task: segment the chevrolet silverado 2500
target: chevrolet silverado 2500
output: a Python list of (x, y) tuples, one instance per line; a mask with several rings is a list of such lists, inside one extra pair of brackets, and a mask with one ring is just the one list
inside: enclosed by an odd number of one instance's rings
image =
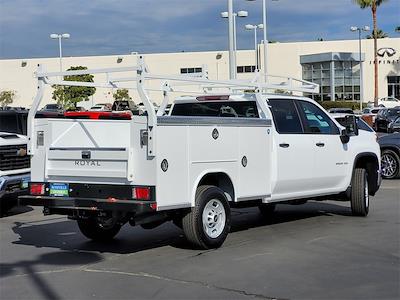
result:
[[(38, 92), (28, 118), (29, 152), (32, 156), (32, 179), (29, 196), (20, 197), (21, 203), (43, 206), (45, 214), (63, 214), (77, 221), (81, 232), (92, 240), (108, 240), (113, 238), (124, 224), (140, 225), (144, 228), (153, 228), (167, 221), (172, 221), (183, 230), (188, 240), (196, 247), (208, 249), (221, 246), (229, 233), (231, 220), (230, 207), (258, 206), (263, 214), (267, 215), (273, 212), (276, 203), (284, 202), (301, 203), (310, 199), (322, 200), (327, 199), (350, 200), (353, 215), (366, 216), (369, 211), (369, 198), (377, 192), (380, 184), (380, 151), (374, 134), (359, 134), (354, 117), (347, 117), (343, 126), (325, 112), (320, 105), (307, 97), (267, 94), (269, 88), (311, 93), (318, 90), (318, 85), (304, 81), (292, 79), (276, 84), (262, 82), (258, 73), (253, 81), (221, 81), (181, 76), (165, 76), (149, 73), (141, 56), (137, 66), (130, 68), (84, 70), (48, 73), (40, 66), (37, 72)], [(136, 88), (146, 108), (146, 116), (132, 116), (130, 112), (113, 112), (66, 114), (60, 118), (34, 119), (46, 84), (112, 87), (126, 87), (126, 82), (136, 82)], [(132, 77), (112, 78), (102, 84), (75, 82), (52, 79), (60, 76), (103, 73), (111, 74), (135, 71)], [(175, 91), (171, 82), (198, 85), (206, 92), (192, 96), (177, 97), (168, 116), (164, 115), (171, 91)], [(157, 114), (145, 86), (146, 80), (159, 80), (164, 99)], [(224, 88), (226, 93), (209, 93)]]

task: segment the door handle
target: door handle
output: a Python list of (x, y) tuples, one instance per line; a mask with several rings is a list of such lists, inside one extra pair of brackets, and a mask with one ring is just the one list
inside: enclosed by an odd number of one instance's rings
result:
[(324, 147), (326, 145), (324, 143), (318, 142), (320, 143), (316, 143), (316, 146), (320, 147)]
[(278, 145), (283, 148), (288, 148), (290, 145), (286, 143), (282, 143)]

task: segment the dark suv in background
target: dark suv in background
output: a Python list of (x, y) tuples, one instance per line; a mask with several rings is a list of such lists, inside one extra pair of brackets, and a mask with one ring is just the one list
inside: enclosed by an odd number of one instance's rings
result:
[(375, 120), (375, 129), (377, 132), (380, 131), (388, 132), (388, 125), (391, 123), (400, 116), (400, 107), (396, 107), (394, 108), (386, 108), (382, 109), (379, 111)]

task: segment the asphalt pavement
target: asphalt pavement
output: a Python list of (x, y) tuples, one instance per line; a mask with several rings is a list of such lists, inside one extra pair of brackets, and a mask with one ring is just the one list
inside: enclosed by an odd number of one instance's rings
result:
[(301, 206), (278, 205), (276, 215), (269, 220), (263, 219), (256, 208), (233, 210), (233, 228), (225, 243), (220, 249), (207, 251), (191, 250), (184, 238), (181, 230), (169, 222), (153, 230), (145, 230), (140, 227), (124, 226), (114, 242), (105, 245), (89, 241), (81, 235), (75, 222), (63, 216), (43, 216), (40, 208), (19, 207), (12, 210), (11, 214), (0, 219), (0, 299), (234, 299), (400, 299), (400, 180), (386, 180), (378, 193), (372, 200), (368, 218), (352, 217), (348, 202), (310, 202)]

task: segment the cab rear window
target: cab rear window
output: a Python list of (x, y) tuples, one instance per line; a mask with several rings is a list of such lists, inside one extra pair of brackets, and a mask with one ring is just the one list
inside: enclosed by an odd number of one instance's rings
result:
[(174, 105), (171, 115), (176, 116), (190, 116), (213, 117), (225, 117), (248, 118), (259, 118), (257, 106), (254, 101), (237, 101), (225, 102), (219, 101), (217, 102), (187, 103), (179, 103)]

